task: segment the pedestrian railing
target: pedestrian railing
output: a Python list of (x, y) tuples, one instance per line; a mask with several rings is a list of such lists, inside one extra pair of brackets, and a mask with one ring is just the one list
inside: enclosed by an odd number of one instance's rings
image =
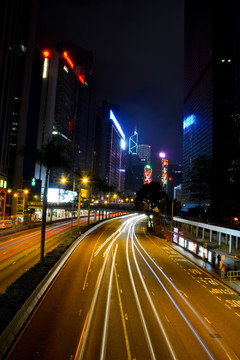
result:
[(230, 280), (231, 281), (232, 279), (237, 280), (235, 279), (240, 278), (240, 270), (236, 270), (234, 271), (229, 271), (227, 272), (227, 276)]

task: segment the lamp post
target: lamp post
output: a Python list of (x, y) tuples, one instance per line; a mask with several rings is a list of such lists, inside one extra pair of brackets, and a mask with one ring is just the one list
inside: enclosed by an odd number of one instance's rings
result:
[(26, 189), (23, 191), (23, 223), (26, 223), (25, 208), (25, 207), (27, 203), (26, 198), (28, 194), (29, 191)]
[(8, 195), (7, 198), (6, 204), (8, 208), (8, 215), (10, 218), (11, 210), (10, 212), (11, 208), (11, 197), (12, 189), (8, 189), (7, 192)]
[(5, 218), (5, 214), (6, 200), (6, 192), (3, 188), (0, 192), (0, 195), (3, 195), (3, 202), (2, 213), (2, 217), (4, 221)]
[(78, 205), (77, 222), (77, 226), (78, 234), (81, 234), (80, 223), (80, 218), (81, 202), (81, 183), (86, 184), (88, 183), (89, 179), (86, 177), (85, 177), (80, 180), (79, 192), (78, 201)]

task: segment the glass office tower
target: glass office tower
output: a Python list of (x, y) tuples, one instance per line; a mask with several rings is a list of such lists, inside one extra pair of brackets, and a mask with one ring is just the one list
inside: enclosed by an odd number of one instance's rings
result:
[(199, 156), (203, 156), (211, 161), (212, 167), (209, 196), (202, 202), (209, 206), (209, 215), (212, 219), (217, 220), (238, 215), (239, 205), (236, 200), (239, 193), (239, 174), (240, 164), (239, 160), (240, 148), (240, 49), (240, 24), (239, 20), (240, 2), (233, 0), (226, 2), (220, 1), (216, 3), (208, 0), (198, 0), (194, 1), (186, 0), (185, 4), (184, 83), (184, 108), (183, 131), (183, 192), (182, 197), (184, 203), (194, 204), (189, 186), (189, 179), (187, 174)]

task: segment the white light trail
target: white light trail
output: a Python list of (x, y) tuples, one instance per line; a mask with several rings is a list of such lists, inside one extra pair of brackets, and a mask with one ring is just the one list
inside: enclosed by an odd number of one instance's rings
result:
[[(203, 348), (210, 358), (214, 360), (214, 358), (203, 342), (193, 327), (189, 322), (176, 303), (157, 275), (154, 271), (150, 265), (143, 256), (139, 249), (137, 247), (135, 242), (134, 241), (134, 246), (135, 246), (140, 255), (143, 259), (160, 284), (163, 288), (166, 293), (169, 297), (173, 304), (177, 309), (187, 324), (202, 346)], [(134, 232), (134, 236), (138, 244), (146, 255), (161, 273), (166, 279), (182, 299), (195, 315), (198, 319), (203, 325), (210, 334), (212, 331), (208, 326), (202, 319), (191, 305), (187, 300), (180, 292), (159, 266), (158, 265), (151, 257), (143, 247), (140, 243), (136, 236)], [(228, 358), (231, 359), (235, 359), (235, 356), (230, 354), (229, 352), (218, 338), (215, 338), (219, 345), (223, 350)]]
[[(130, 263), (128, 250), (129, 234), (128, 232), (128, 234), (126, 244), (126, 250), (127, 262), (130, 279), (131, 281), (134, 294), (138, 309), (143, 328), (148, 346), (152, 359), (156, 359), (156, 358), (151, 341), (149, 333), (147, 327), (144, 317), (140, 302), (137, 292), (133, 277)], [(129, 231), (130, 233), (130, 228)]]
[(95, 308), (97, 299), (101, 284), (108, 257), (107, 255), (100, 271), (100, 275), (99, 275), (96, 288), (94, 294), (93, 298), (89, 312), (89, 315), (87, 321), (86, 326), (81, 337), (81, 342), (75, 356), (74, 360), (79, 360), (83, 359), (84, 353), (85, 348), (87, 339), (89, 334), (91, 323), (92, 321)]
[(104, 324), (102, 341), (101, 350), (100, 360), (103, 360), (105, 357), (106, 352), (107, 336), (109, 319), (110, 307), (110, 300), (112, 287), (113, 275), (114, 271), (115, 261), (118, 245), (116, 245), (112, 262), (110, 277), (108, 290), (107, 301), (106, 307)]
[[(177, 358), (172, 347), (169, 339), (166, 332), (164, 327), (159, 317), (156, 309), (154, 305), (148, 290), (145, 282), (141, 273), (136, 257), (134, 246), (136, 247), (136, 246), (133, 240), (133, 235), (131, 235), (132, 241), (132, 250), (135, 263), (139, 276), (143, 286), (148, 299), (155, 317), (159, 326), (161, 330), (168, 347), (169, 350), (171, 354), (172, 358), (176, 360)], [(134, 229), (135, 223), (132, 229), (132, 231), (133, 233)], [(145, 262), (146, 262), (144, 258), (143, 258)]]

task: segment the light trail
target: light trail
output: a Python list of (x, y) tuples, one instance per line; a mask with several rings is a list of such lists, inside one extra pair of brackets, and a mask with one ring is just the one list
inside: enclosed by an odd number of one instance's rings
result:
[(106, 256), (98, 277), (94, 294), (93, 298), (88, 315), (87, 321), (85, 321), (85, 325), (78, 345), (76, 354), (74, 360), (79, 360), (83, 359), (86, 344), (87, 340), (89, 334), (95, 308), (98, 296), (98, 295), (102, 281), (103, 275), (106, 265), (108, 257), (109, 256)]
[[(133, 239), (134, 245), (135, 247), (142, 258), (151, 271), (170, 299), (193, 333), (205, 351), (211, 359), (215, 359), (207, 348), (202, 340), (197, 333), (193, 327), (187, 319), (170, 294), (153, 269), (149, 263), (146, 260), (136, 245), (136, 244)], [(134, 237), (136, 241), (142, 250), (150, 260), (156, 267), (178, 294), (194, 314), (209, 333), (212, 333), (212, 331), (209, 327), (202, 319), (196, 311), (187, 300), (181, 293), (167, 276), (164, 272), (158, 265), (151, 257), (143, 247), (137, 238), (137, 237), (134, 230)], [(215, 338), (216, 341), (225, 353), (228, 359), (236, 360), (239, 358), (235, 356), (237, 355), (231, 355), (230, 353), (218, 338)]]
[(132, 250), (135, 263), (138, 273), (139, 276), (145, 291), (147, 297), (155, 317), (166, 342), (166, 343), (171, 354), (172, 358), (176, 360), (177, 358), (171, 344), (164, 327), (160, 319), (156, 309), (154, 305), (148, 290), (145, 282), (142, 275), (137, 261), (135, 252), (134, 247), (133, 235), (132, 234), (133, 233), (135, 224), (134, 225), (133, 223), (131, 236), (132, 242)]
[(143, 313), (140, 302), (137, 292), (133, 277), (129, 257), (128, 245), (129, 241), (129, 237), (130, 228), (129, 230), (126, 243), (126, 253), (128, 269), (131, 282), (135, 298), (137, 304), (138, 310), (142, 324), (146, 339), (150, 354), (152, 359), (156, 359), (156, 358), (148, 330)]
[(105, 254), (112, 245), (115, 240), (126, 230), (129, 224), (135, 219), (139, 217), (139, 215), (138, 215), (126, 220), (120, 227), (120, 228), (115, 231), (111, 236), (106, 239), (104, 243), (101, 244), (94, 254), (94, 256), (95, 258), (98, 254), (110, 240), (114, 238), (114, 239), (110, 244), (106, 251), (104, 252), (103, 256), (105, 256)]
[(132, 359), (131, 354), (129, 342), (126, 325), (126, 320), (124, 315), (123, 306), (121, 298), (120, 290), (117, 276), (116, 267), (114, 269), (115, 275), (115, 279), (117, 290), (119, 304), (121, 316), (123, 327), (124, 335), (126, 346), (127, 355), (127, 359), (130, 360)]
[(102, 341), (101, 348), (100, 360), (102, 360), (105, 358), (106, 350), (107, 339), (108, 327), (109, 320), (110, 306), (110, 301), (112, 286), (115, 261), (118, 245), (116, 245), (112, 262), (111, 271), (110, 275), (108, 291), (106, 307), (105, 314), (104, 324)]

